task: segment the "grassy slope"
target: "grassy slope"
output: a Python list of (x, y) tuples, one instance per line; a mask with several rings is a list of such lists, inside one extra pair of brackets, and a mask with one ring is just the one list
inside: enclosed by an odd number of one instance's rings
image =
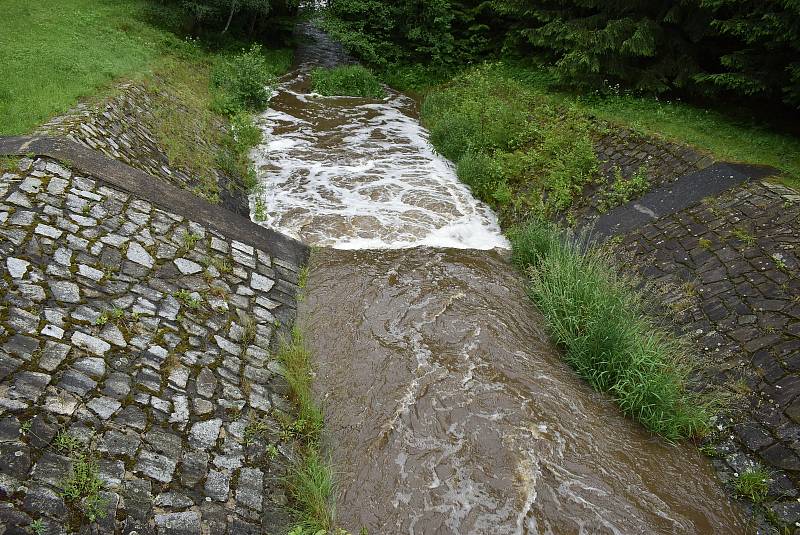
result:
[[(498, 63), (494, 70), (520, 82), (533, 92), (558, 100), (598, 118), (648, 134), (692, 146), (721, 160), (770, 165), (783, 171), (785, 182), (800, 188), (800, 137), (772, 130), (767, 122), (745, 121), (718, 112), (679, 101), (672, 101), (614, 93), (584, 95), (552, 89), (553, 78), (543, 69)], [(418, 65), (393, 67), (380, 75), (391, 86), (410, 93), (423, 95), (450, 78), (447, 74)]]
[(598, 118), (629, 127), (642, 132), (696, 147), (722, 160), (769, 165), (784, 171), (786, 182), (800, 187), (800, 138), (769, 129), (768, 123), (746, 122), (718, 112), (678, 101), (670, 101), (614, 93), (606, 94), (580, 95), (552, 90), (549, 85), (550, 79), (543, 71), (531, 68), (504, 66), (502, 70), (535, 91), (548, 94), (579, 107)]
[(81, 97), (91, 94), (114, 79), (144, 70), (156, 58), (168, 34), (140, 21), (140, 16), (150, 3), (144, 0), (62, 0), (56, 8), (51, 2), (32, 2), (28, 0), (4, 0), (3, 16), (0, 20), (0, 102), (0, 135), (10, 135), (28, 132), (51, 117), (65, 111)]
[[(248, 147), (240, 147), (219, 127), (228, 121), (217, 102), (226, 95), (224, 90), (211, 88), (211, 75), (216, 67), (229, 61), (245, 44), (231, 39), (218, 43), (216, 50), (209, 50), (196, 40), (183, 40), (167, 28), (178, 25), (179, 16), (175, 10), (152, 0), (64, 0), (57, 11), (46, 3), (9, 0), (4, 5), (4, 18), (0, 19), (0, 83), (0, 135), (15, 135), (29, 132), (52, 117), (68, 110), (81, 98), (102, 95), (121, 78), (141, 79), (153, 96), (154, 133), (166, 151), (172, 165), (188, 168), (198, 179), (197, 193), (213, 202), (219, 201), (219, 189), (213, 169), (222, 169), (227, 175), (247, 181), (249, 161), (246, 155)], [(264, 50), (265, 66), (272, 76), (285, 72), (291, 64), (292, 51), (287, 49)], [(220, 148), (217, 152), (206, 150), (207, 145)]]

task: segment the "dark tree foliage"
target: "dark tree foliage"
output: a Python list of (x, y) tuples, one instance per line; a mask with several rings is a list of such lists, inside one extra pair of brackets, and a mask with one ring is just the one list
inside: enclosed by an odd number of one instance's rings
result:
[(800, 110), (800, 0), (390, 0), (330, 0), (331, 23), (352, 50), (374, 64), (389, 64), (400, 61), (425, 61), (446, 66), (498, 55), (535, 56), (552, 64), (561, 81), (570, 85), (597, 87), (606, 83), (650, 93), (677, 91), (687, 94), (751, 98), (783, 102)]
[(161, 0), (167, 3), (176, 4), (182, 8), (189, 22), (189, 30), (193, 32), (218, 32), (224, 34), (230, 32), (245, 33), (251, 36), (257, 33), (263, 33), (289, 20), (296, 15), (298, 7), (298, 0)]
[(800, 0), (699, 0), (700, 6), (713, 14), (711, 33), (716, 62), (708, 65), (694, 77), (697, 82), (712, 92), (716, 89), (734, 94), (747, 96), (758, 95), (780, 100), (800, 110)]

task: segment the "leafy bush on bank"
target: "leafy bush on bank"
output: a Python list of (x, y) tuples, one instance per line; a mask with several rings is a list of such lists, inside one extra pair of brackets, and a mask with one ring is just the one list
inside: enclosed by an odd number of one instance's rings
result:
[(370, 70), (360, 65), (347, 65), (333, 68), (317, 68), (311, 71), (312, 90), (317, 93), (328, 96), (349, 96), (373, 98), (384, 98), (386, 93), (382, 85)]
[(497, 208), (505, 222), (518, 221), (533, 213), (548, 217), (568, 210), (585, 185), (597, 177), (597, 162), (592, 148), (589, 120), (575, 109), (528, 90), (490, 65), (484, 65), (461, 74), (445, 85), (428, 93), (422, 107), (422, 119), (431, 132), (430, 141), (440, 153), (455, 162), (459, 178), (471, 187), (475, 195)]
[(681, 343), (654, 323), (648, 316), (643, 295), (636, 280), (621, 274), (611, 251), (590, 246), (586, 236), (576, 235), (547, 222), (533, 220), (510, 231), (514, 263), (530, 276), (529, 293), (547, 320), (550, 334), (557, 345), (564, 349), (567, 361), (596, 389), (610, 394), (626, 414), (638, 420), (649, 430), (672, 441), (705, 433), (715, 404), (711, 400), (689, 390), (687, 384), (691, 369), (687, 363)]
[(274, 77), (271, 71), (269, 62), (263, 53), (261, 45), (254, 44), (248, 49), (243, 50), (239, 53), (224, 58), (217, 62), (212, 72), (211, 83), (218, 93), (215, 105), (219, 110), (229, 115), (233, 115), (241, 110), (258, 111), (264, 108), (268, 105), (271, 95), (271, 86), (274, 82)]

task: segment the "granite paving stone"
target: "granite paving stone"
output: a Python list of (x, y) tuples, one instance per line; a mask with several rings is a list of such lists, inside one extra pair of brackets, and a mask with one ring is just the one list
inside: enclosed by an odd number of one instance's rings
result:
[[(0, 232), (4, 237), (2, 266), (9, 275), (2, 287), (4, 311), (0, 316), (0, 386), (3, 393), (0, 426), (0, 518), (26, 525), (41, 516), (49, 526), (63, 526), (80, 516), (75, 503), (62, 498), (59, 488), (71, 473), (78, 453), (96, 461), (109, 514), (93, 523), (91, 533), (236, 533), (236, 526), (255, 526), (259, 533), (272, 533), (287, 515), (261, 519), (266, 497), (282, 492), (280, 478), (269, 475), (289, 462), (284, 456), (268, 462), (265, 455), (246, 456), (244, 426), (252, 419), (270, 422), (270, 430), (282, 428), (270, 400), (282, 399), (277, 406), (288, 407), (285, 382), (267, 370), (278, 366), (271, 348), (292, 327), (289, 321), (277, 329), (259, 310), (271, 310), (293, 319), (295, 305), (280, 289), (296, 284), (272, 268), (281, 256), (259, 251), (233, 236), (226, 236), (113, 187), (98, 177), (81, 176), (53, 159), (35, 158), (20, 162), (19, 179), (0, 192), (0, 205), (17, 207), (18, 216), (0, 219)], [(245, 363), (240, 325), (244, 318), (255, 321), (258, 334)], [(187, 254), (179, 247), (187, 230), (199, 237), (195, 247)], [(270, 439), (276, 446), (293, 439), (272, 432)], [(189, 294), (197, 305), (191, 308), (180, 296)], [(237, 266), (220, 273), (213, 265)], [(271, 443), (259, 439), (261, 449)], [(55, 445), (75, 442), (72, 448)], [(278, 450), (291, 452), (291, 444)]]

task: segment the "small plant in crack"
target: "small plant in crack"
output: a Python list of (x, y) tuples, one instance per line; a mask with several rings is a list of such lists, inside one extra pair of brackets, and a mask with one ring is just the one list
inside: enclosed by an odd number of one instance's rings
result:
[(54, 447), (63, 454), (71, 457), (81, 452), (84, 446), (83, 442), (65, 430), (61, 429), (56, 436), (53, 443)]
[(784, 272), (788, 272), (789, 270), (784, 258), (782, 254), (778, 253), (774, 253), (771, 257), (774, 262), (776, 267), (780, 270)]
[(265, 437), (272, 427), (269, 423), (265, 416), (259, 418), (251, 417), (244, 431), (244, 445), (248, 446), (256, 441), (256, 439)]
[(113, 323), (118, 324), (123, 321), (124, 315), (124, 310), (118, 306), (113, 308), (102, 312), (100, 316), (96, 319), (95, 323), (98, 325), (104, 325), (110, 321)]
[(708, 457), (715, 458), (720, 455), (715, 445), (709, 443), (705, 443), (698, 446), (699, 451), (704, 455)]
[(229, 261), (226, 258), (212, 257), (207, 261), (207, 267), (213, 267), (222, 274), (226, 274), (232, 272), (232, 267)]
[(108, 500), (100, 496), (100, 492), (103, 488), (103, 483), (99, 476), (99, 470), (97, 460), (88, 457), (83, 453), (74, 455), (71, 474), (62, 484), (61, 494), (65, 500), (78, 510), (87, 521), (93, 522), (106, 516), (106, 508)]
[(252, 316), (244, 315), (240, 318), (242, 330), (242, 334), (241, 341), (243, 352), (255, 341), (257, 333), (257, 321)]
[(748, 246), (753, 246), (756, 242), (756, 238), (749, 232), (745, 229), (740, 227), (732, 230), (732, 235), (743, 242)]
[(181, 237), (181, 245), (179, 249), (179, 253), (181, 256), (193, 250), (198, 241), (202, 238), (200, 235), (189, 232), (184, 232)]
[(739, 496), (745, 497), (758, 504), (764, 502), (768, 494), (770, 473), (762, 468), (751, 468), (737, 475), (734, 484), (736, 492)]
[(187, 289), (182, 289), (174, 292), (174, 297), (180, 301), (189, 308), (193, 310), (197, 310), (201, 307), (202, 301), (200, 297), (195, 295)]
[(32, 521), (30, 525), (31, 532), (35, 535), (44, 535), (47, 531), (47, 527), (42, 519), (37, 519)]

